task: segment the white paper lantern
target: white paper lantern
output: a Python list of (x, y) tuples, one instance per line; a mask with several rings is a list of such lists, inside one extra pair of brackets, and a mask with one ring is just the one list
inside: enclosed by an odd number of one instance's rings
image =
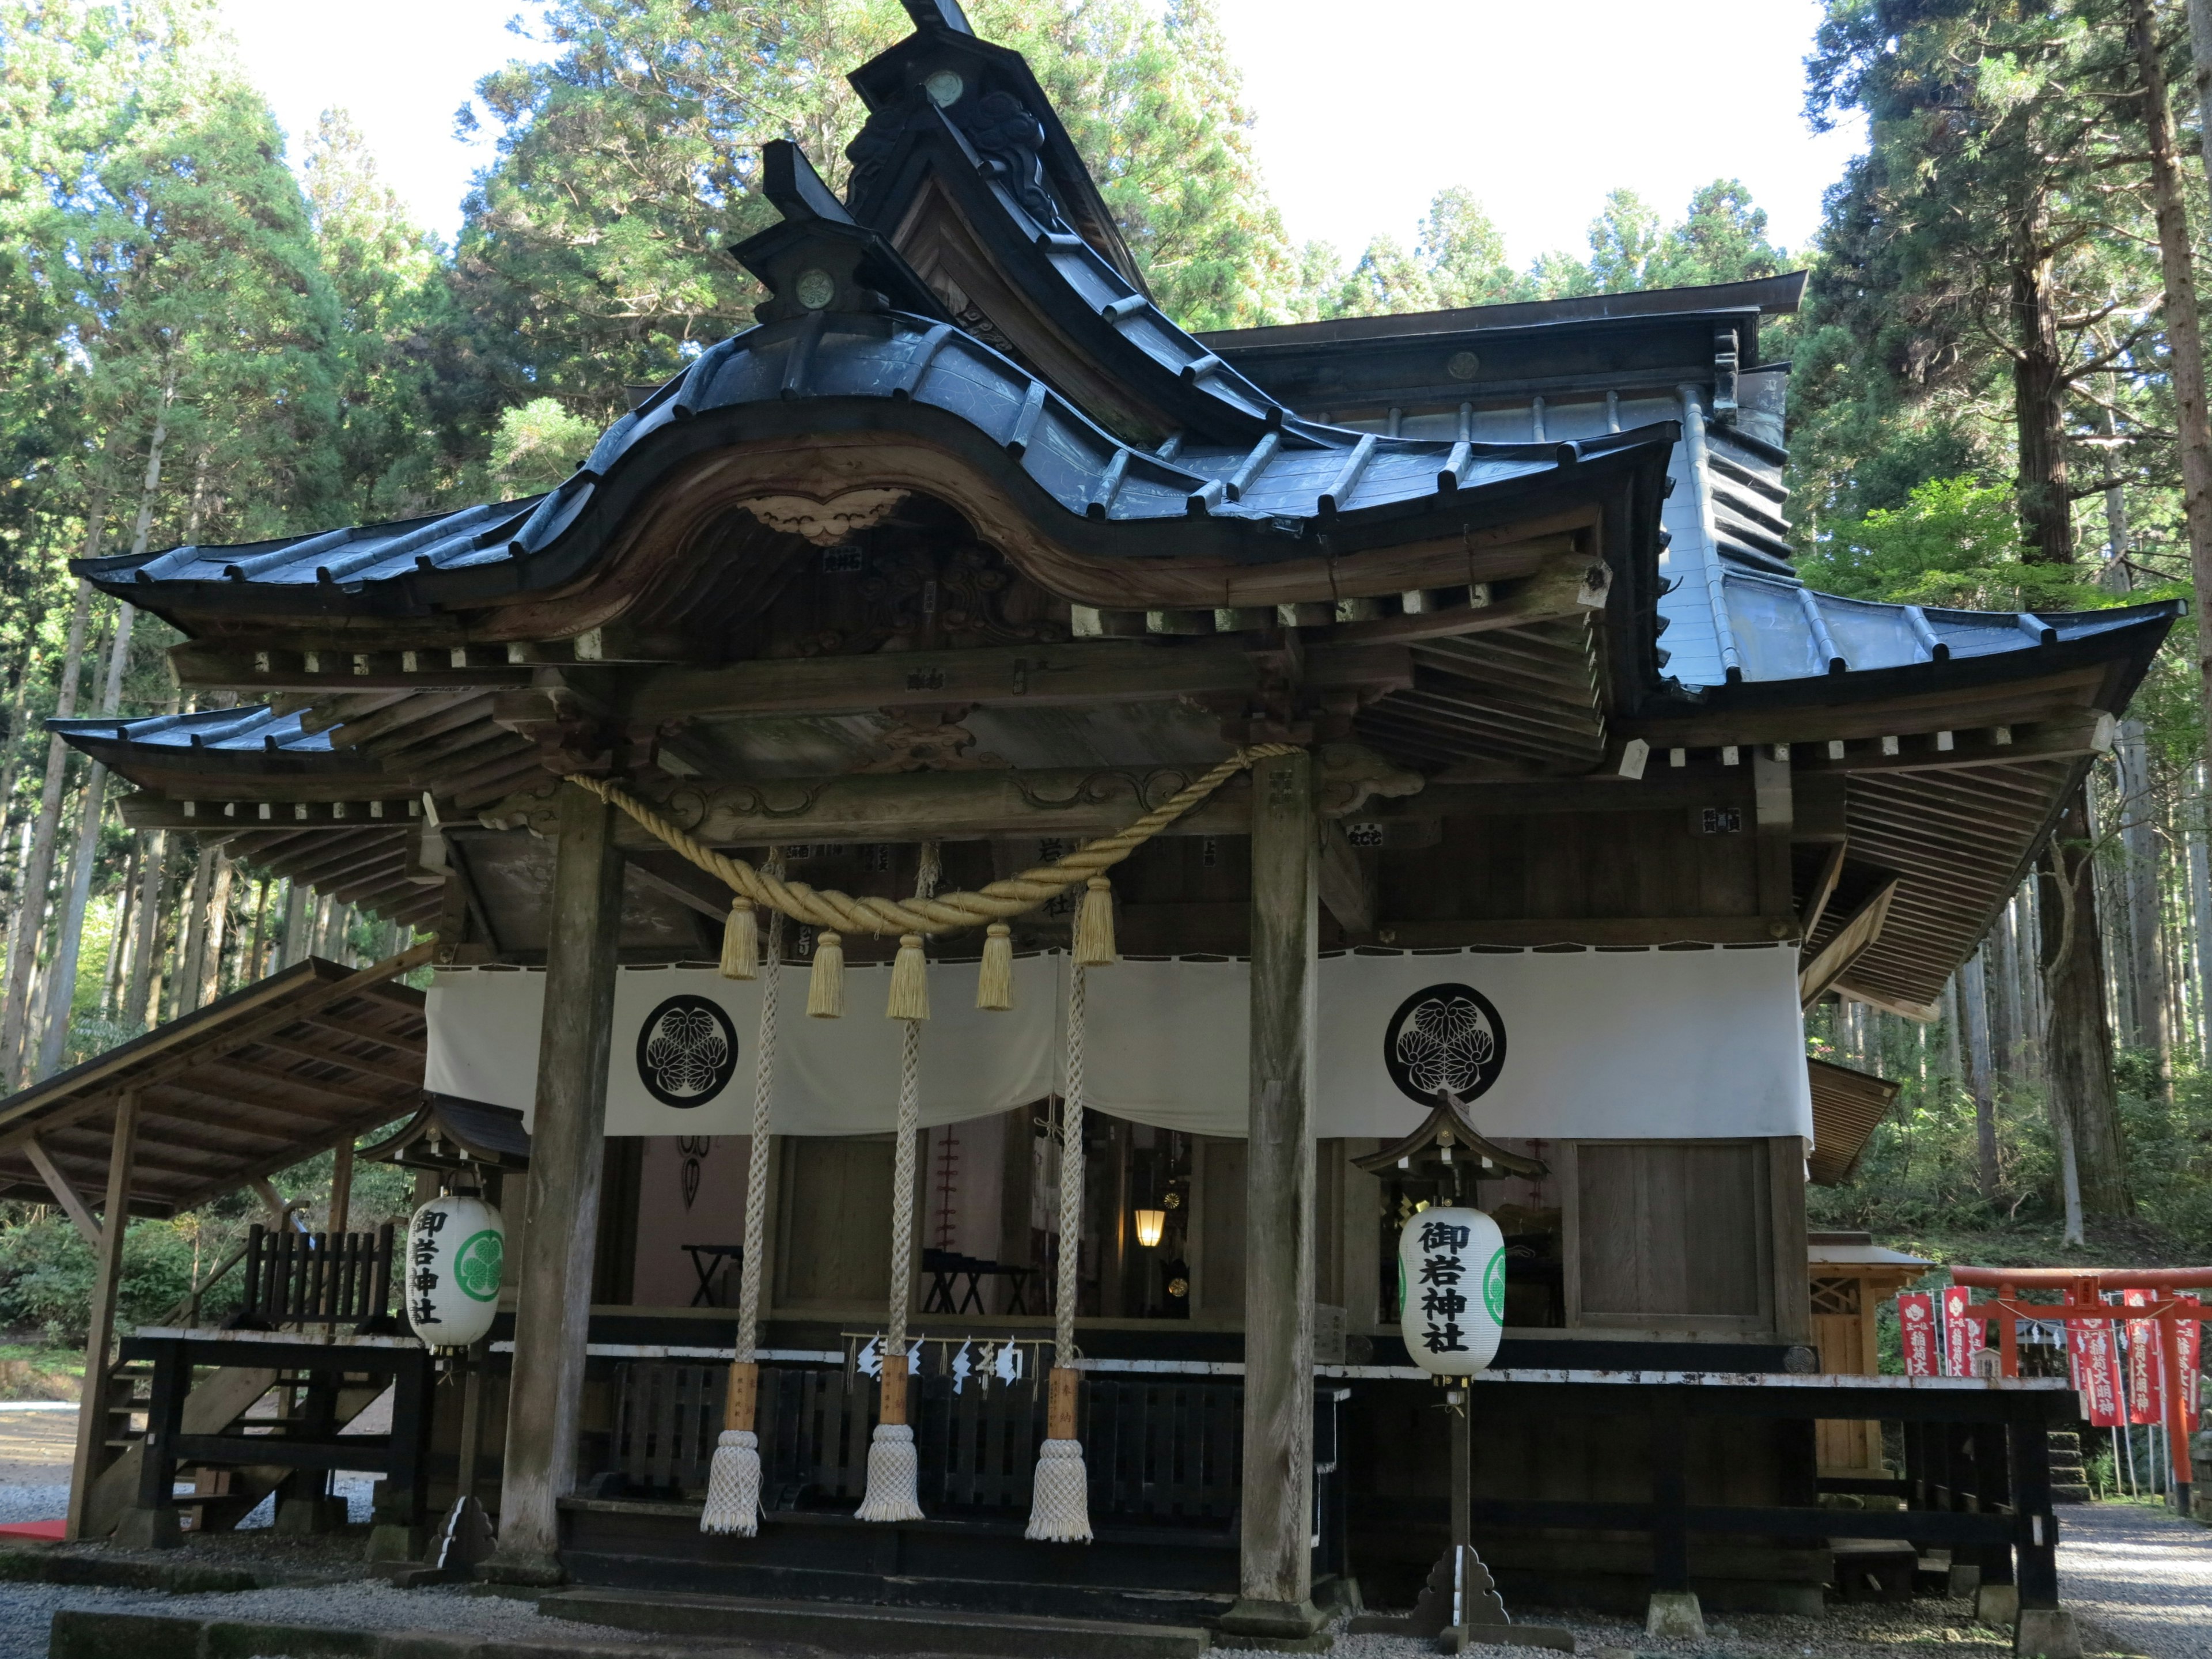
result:
[(475, 1196), (449, 1194), (423, 1204), (410, 1220), (404, 1245), (404, 1261), (398, 1273), (410, 1322), (418, 1338), (433, 1347), (464, 1347), (480, 1340), (494, 1324), (503, 1275), (504, 1224), (499, 1210)]
[(1399, 1255), (1402, 1335), (1415, 1364), (1433, 1375), (1465, 1376), (1485, 1369), (1495, 1355), (1503, 1334), (1505, 1293), (1505, 1257), (1503, 1234), (1490, 1215), (1475, 1209), (1431, 1207), (1411, 1217), (1402, 1231)]

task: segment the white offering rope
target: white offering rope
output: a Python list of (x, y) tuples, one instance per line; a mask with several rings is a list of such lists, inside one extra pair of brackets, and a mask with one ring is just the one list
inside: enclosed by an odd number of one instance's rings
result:
[[(1085, 1165), (1083, 1131), (1086, 969), (1071, 957), (1066, 1079), (1060, 1114), (1060, 1188), (1055, 1304), (1054, 1369), (1072, 1368), (1077, 1357), (1074, 1340), (1081, 1237)], [(1093, 1538), (1087, 1512), (1087, 1474), (1079, 1438), (1046, 1439), (1041, 1443), (1034, 1475), (1032, 1513), (1024, 1536), (1044, 1541), (1088, 1542)]]
[[(921, 1020), (902, 1021), (900, 1080), (896, 1118), (889, 1306), (884, 1355), (886, 1364), (905, 1354), (908, 1306), (911, 1292), (909, 1271), (914, 1239), (916, 1142), (919, 1133), (919, 1071)], [(918, 1468), (910, 1425), (878, 1422), (871, 1441), (866, 1495), (856, 1516), (865, 1521), (901, 1521), (923, 1518), (918, 1498)], [(938, 842), (923, 842), (916, 896), (926, 901), (934, 895), (942, 869)], [(917, 1378), (906, 1377), (907, 1398), (910, 1417)]]
[[(772, 911), (767, 933), (746, 1190), (744, 1251), (740, 1264), (738, 1318), (732, 1359), (739, 1364), (757, 1363), (759, 1297), (764, 1267), (765, 1216), (769, 1155), (771, 1094), (778, 1035), (778, 997), (784, 916)], [(724, 1430), (710, 1464), (708, 1491), (701, 1521), (702, 1532), (754, 1536), (757, 1531), (763, 1477), (756, 1434), (750, 1430)], [(780, 849), (772, 853), (767, 866), (780, 874), (783, 860)]]

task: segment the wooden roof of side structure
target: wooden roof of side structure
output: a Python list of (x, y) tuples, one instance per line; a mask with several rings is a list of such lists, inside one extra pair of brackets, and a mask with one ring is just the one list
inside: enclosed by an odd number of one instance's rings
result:
[(68, 1201), (48, 1172), (76, 1194), (105, 1189), (117, 1099), (135, 1091), (141, 1103), (130, 1209), (134, 1215), (179, 1214), (413, 1112), (421, 1097), (427, 1035), (423, 995), (400, 978), (431, 958), (426, 944), (358, 971), (319, 957), (303, 961), (0, 1101), (0, 1195)]

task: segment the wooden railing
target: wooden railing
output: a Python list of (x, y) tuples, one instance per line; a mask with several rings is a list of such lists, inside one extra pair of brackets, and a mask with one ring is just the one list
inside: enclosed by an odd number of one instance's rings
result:
[[(1234, 1521), (1241, 1487), (1242, 1386), (1233, 1382), (1094, 1378), (1085, 1383), (1081, 1425), (1093, 1514), (1224, 1526)], [(916, 1440), (921, 1503), (928, 1512), (1025, 1511), (1030, 1504), (1036, 1449), (1045, 1431), (1042, 1392), (1028, 1381), (984, 1386), (971, 1378), (956, 1392), (952, 1377), (917, 1378)], [(837, 1368), (769, 1367), (763, 1369), (757, 1426), (763, 1466), (763, 1501), (771, 1510), (858, 1502), (865, 1492), (867, 1450), (876, 1413), (877, 1384)], [(727, 1367), (631, 1361), (617, 1368), (617, 1413), (611, 1473), (626, 1491), (702, 1493), (721, 1418)]]
[(350, 1325), (361, 1332), (391, 1328), (390, 1305), (394, 1229), (387, 1223), (374, 1233), (307, 1233), (255, 1225), (249, 1231), (245, 1254), (244, 1302), (226, 1326), (234, 1329), (269, 1330), (293, 1325)]

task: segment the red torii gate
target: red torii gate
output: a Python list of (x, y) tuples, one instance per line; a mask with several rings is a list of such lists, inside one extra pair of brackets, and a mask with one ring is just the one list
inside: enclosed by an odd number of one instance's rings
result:
[[(1995, 1291), (1996, 1299), (1973, 1304), (1973, 1316), (1999, 1322), (2002, 1372), (2007, 1376), (2018, 1376), (2017, 1322), (2081, 1319), (2156, 1322), (2167, 1379), (2165, 1404), (2172, 1487), (2182, 1513), (2190, 1513), (2191, 1474), (2190, 1448), (2196, 1392), (2194, 1379), (2182, 1376), (2180, 1326), (2185, 1320), (2203, 1320), (2208, 1310), (2201, 1303), (2179, 1301), (2174, 1291), (2212, 1289), (2212, 1267), (2106, 1271), (2065, 1268), (2012, 1268), (1957, 1266), (1949, 1269), (1954, 1284)], [(2118, 1307), (2102, 1301), (2105, 1291), (2151, 1291), (2156, 1299), (2143, 1307)], [(2027, 1304), (2015, 1299), (2022, 1290), (2054, 1290), (2064, 1291), (2065, 1300), (2054, 1304)]]

